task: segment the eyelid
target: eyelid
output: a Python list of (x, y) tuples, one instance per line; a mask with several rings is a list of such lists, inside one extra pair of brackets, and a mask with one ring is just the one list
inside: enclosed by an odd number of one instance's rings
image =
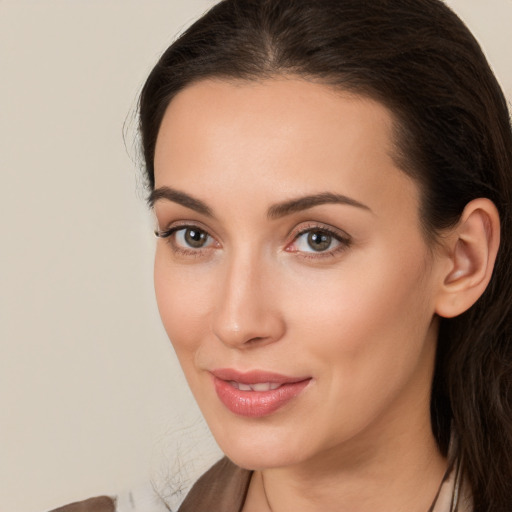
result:
[(306, 222), (308, 223), (303, 223), (293, 229), (291, 234), (292, 242), (302, 235), (311, 231), (317, 230), (326, 232), (330, 234), (341, 241), (349, 241), (353, 238), (345, 231), (340, 229), (321, 222)]
[[(291, 234), (291, 241), (286, 245), (285, 250), (289, 252), (300, 254), (302, 258), (315, 259), (332, 256), (347, 249), (352, 244), (352, 237), (345, 231), (320, 222), (309, 222), (300, 225), (293, 230)], [(336, 239), (340, 243), (337, 247), (323, 251), (311, 251), (290, 250), (289, 247), (295, 243), (298, 239), (300, 237), (315, 230), (320, 232), (324, 232)]]
[[(289, 241), (285, 245), (284, 251), (300, 254), (304, 258), (313, 259), (332, 256), (348, 248), (352, 242), (352, 237), (344, 230), (322, 222), (309, 221), (301, 223), (292, 230), (288, 237)], [(198, 221), (182, 220), (170, 222), (164, 229), (155, 229), (154, 233), (157, 238), (170, 239), (168, 242), (172, 247), (175, 252), (190, 253), (197, 255), (202, 251), (206, 251), (214, 248), (218, 248), (222, 245), (216, 235), (212, 234), (211, 230)], [(340, 243), (336, 247), (322, 251), (306, 251), (290, 248), (297, 240), (300, 237), (312, 231), (317, 231), (327, 233)], [(175, 232), (188, 228), (196, 228), (206, 233), (213, 241), (213, 247), (210, 245), (205, 247), (195, 248), (183, 248), (175, 243), (171, 237)]]
[(180, 220), (178, 221), (169, 222), (166, 227), (161, 229), (158, 226), (154, 231), (154, 233), (157, 238), (167, 238), (177, 231), (181, 229), (190, 228), (196, 228), (207, 233), (211, 237), (218, 240), (218, 237), (214, 235), (208, 227), (204, 226), (201, 222), (197, 221), (187, 220)]
[[(212, 255), (211, 249), (217, 249), (221, 247), (217, 237), (211, 233), (211, 230), (203, 226), (201, 222), (195, 221), (183, 220), (170, 222), (165, 229), (156, 229), (154, 233), (156, 237), (164, 240), (167, 245), (177, 257), (196, 258), (203, 258)], [(193, 229), (201, 231), (205, 233), (209, 240), (205, 246), (197, 247), (190, 247), (185, 244), (178, 243), (175, 235), (179, 232), (188, 229)]]

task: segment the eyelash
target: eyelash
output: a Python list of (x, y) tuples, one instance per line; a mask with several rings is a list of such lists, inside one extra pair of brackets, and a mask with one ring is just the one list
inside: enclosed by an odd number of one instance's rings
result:
[(165, 230), (156, 230), (154, 235), (159, 238), (166, 239), (166, 241), (174, 252), (179, 255), (197, 257), (201, 256), (205, 248), (187, 248), (177, 245), (174, 236), (179, 231), (190, 229), (194, 229), (206, 234), (210, 238), (214, 239), (208, 232), (208, 231), (200, 226), (192, 224), (182, 224), (180, 225), (176, 225)]
[(324, 225), (320, 224), (312, 224), (303, 227), (295, 233), (294, 233), (292, 241), (287, 247), (297, 242), (301, 236), (311, 233), (318, 232), (316, 233), (326, 234), (339, 243), (339, 245), (333, 249), (329, 249), (322, 251), (315, 252), (315, 251), (310, 252), (295, 250), (289, 250), (288, 252), (300, 253), (301, 257), (308, 259), (316, 259), (332, 257), (336, 256), (351, 246), (351, 239), (349, 235)]
[[(333, 249), (329, 249), (324, 251), (313, 252), (284, 249), (290, 252), (300, 254), (300, 256), (306, 259), (317, 259), (335, 256), (347, 249), (351, 244), (351, 239), (347, 234), (343, 234), (338, 231), (321, 224), (312, 224), (304, 227), (294, 233), (291, 242), (287, 244), (287, 248), (298, 241), (300, 237), (312, 232), (316, 232), (328, 235), (340, 244)], [(155, 235), (159, 238), (165, 239), (175, 253), (186, 256), (200, 257), (208, 247), (200, 248), (187, 248), (177, 245), (173, 235), (182, 230), (192, 229), (205, 233), (207, 237), (215, 240), (208, 232), (208, 231), (200, 226), (193, 224), (180, 224), (165, 230), (156, 230)]]

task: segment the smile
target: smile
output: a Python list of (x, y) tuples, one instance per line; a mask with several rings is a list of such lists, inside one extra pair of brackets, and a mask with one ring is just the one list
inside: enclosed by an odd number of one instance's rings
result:
[(299, 395), (308, 385), (312, 381), (311, 377), (305, 377), (295, 378), (266, 372), (256, 371), (244, 373), (229, 369), (212, 371), (214, 388), (219, 399), (226, 408), (236, 415), (255, 418), (270, 415), (287, 404)]
[(277, 389), (283, 384), (275, 383), (271, 383), (269, 382), (265, 383), (245, 384), (234, 381), (229, 381), (229, 384), (235, 388), (244, 391), (252, 391), (261, 392), (273, 390)]

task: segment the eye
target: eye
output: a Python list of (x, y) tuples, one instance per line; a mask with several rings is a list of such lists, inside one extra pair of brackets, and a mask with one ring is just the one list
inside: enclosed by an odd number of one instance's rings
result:
[(176, 243), (184, 247), (197, 249), (206, 247), (212, 244), (213, 239), (205, 231), (200, 229), (196, 227), (187, 227), (185, 228), (179, 229), (174, 232), (175, 238)]
[(212, 246), (215, 242), (214, 238), (209, 235), (206, 231), (196, 226), (176, 226), (164, 231), (156, 231), (155, 235), (160, 238), (168, 238), (173, 247), (178, 250), (200, 250)]
[(339, 242), (330, 234), (323, 231), (310, 231), (297, 236), (296, 242), (298, 250), (303, 251), (307, 251), (312, 250), (316, 252), (322, 252), (327, 250), (331, 248)]
[(316, 226), (311, 228), (300, 231), (295, 237), (291, 245), (286, 249), (290, 252), (297, 252), (308, 253), (312, 255), (317, 252), (318, 256), (325, 255), (331, 255), (336, 253), (340, 250), (345, 249), (350, 243), (350, 239), (347, 235), (343, 235), (327, 228)]

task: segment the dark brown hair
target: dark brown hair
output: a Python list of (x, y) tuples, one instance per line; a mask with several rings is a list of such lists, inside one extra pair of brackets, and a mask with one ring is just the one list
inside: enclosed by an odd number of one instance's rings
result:
[(466, 204), (477, 197), (491, 198), (500, 213), (502, 241), (491, 283), (479, 301), (468, 311), (456, 318), (441, 320), (431, 404), (432, 428), (442, 453), (446, 454), (451, 433), (455, 433), (466, 476), (472, 487), (476, 512), (504, 512), (512, 510), (512, 257), (512, 138), (509, 115), (505, 98), (476, 40), (456, 15), (438, 0), (224, 0), (213, 7), (172, 44), (152, 70), (140, 96), (140, 127), (148, 187), (154, 189), (154, 150), (160, 124), (170, 100), (185, 87), (204, 78), (259, 80), (277, 75), (296, 75), (376, 99), (388, 107), (396, 118), (396, 157), (401, 169), (419, 182), (422, 192), (421, 213), (425, 231), (432, 242), (442, 230), (457, 223)]

